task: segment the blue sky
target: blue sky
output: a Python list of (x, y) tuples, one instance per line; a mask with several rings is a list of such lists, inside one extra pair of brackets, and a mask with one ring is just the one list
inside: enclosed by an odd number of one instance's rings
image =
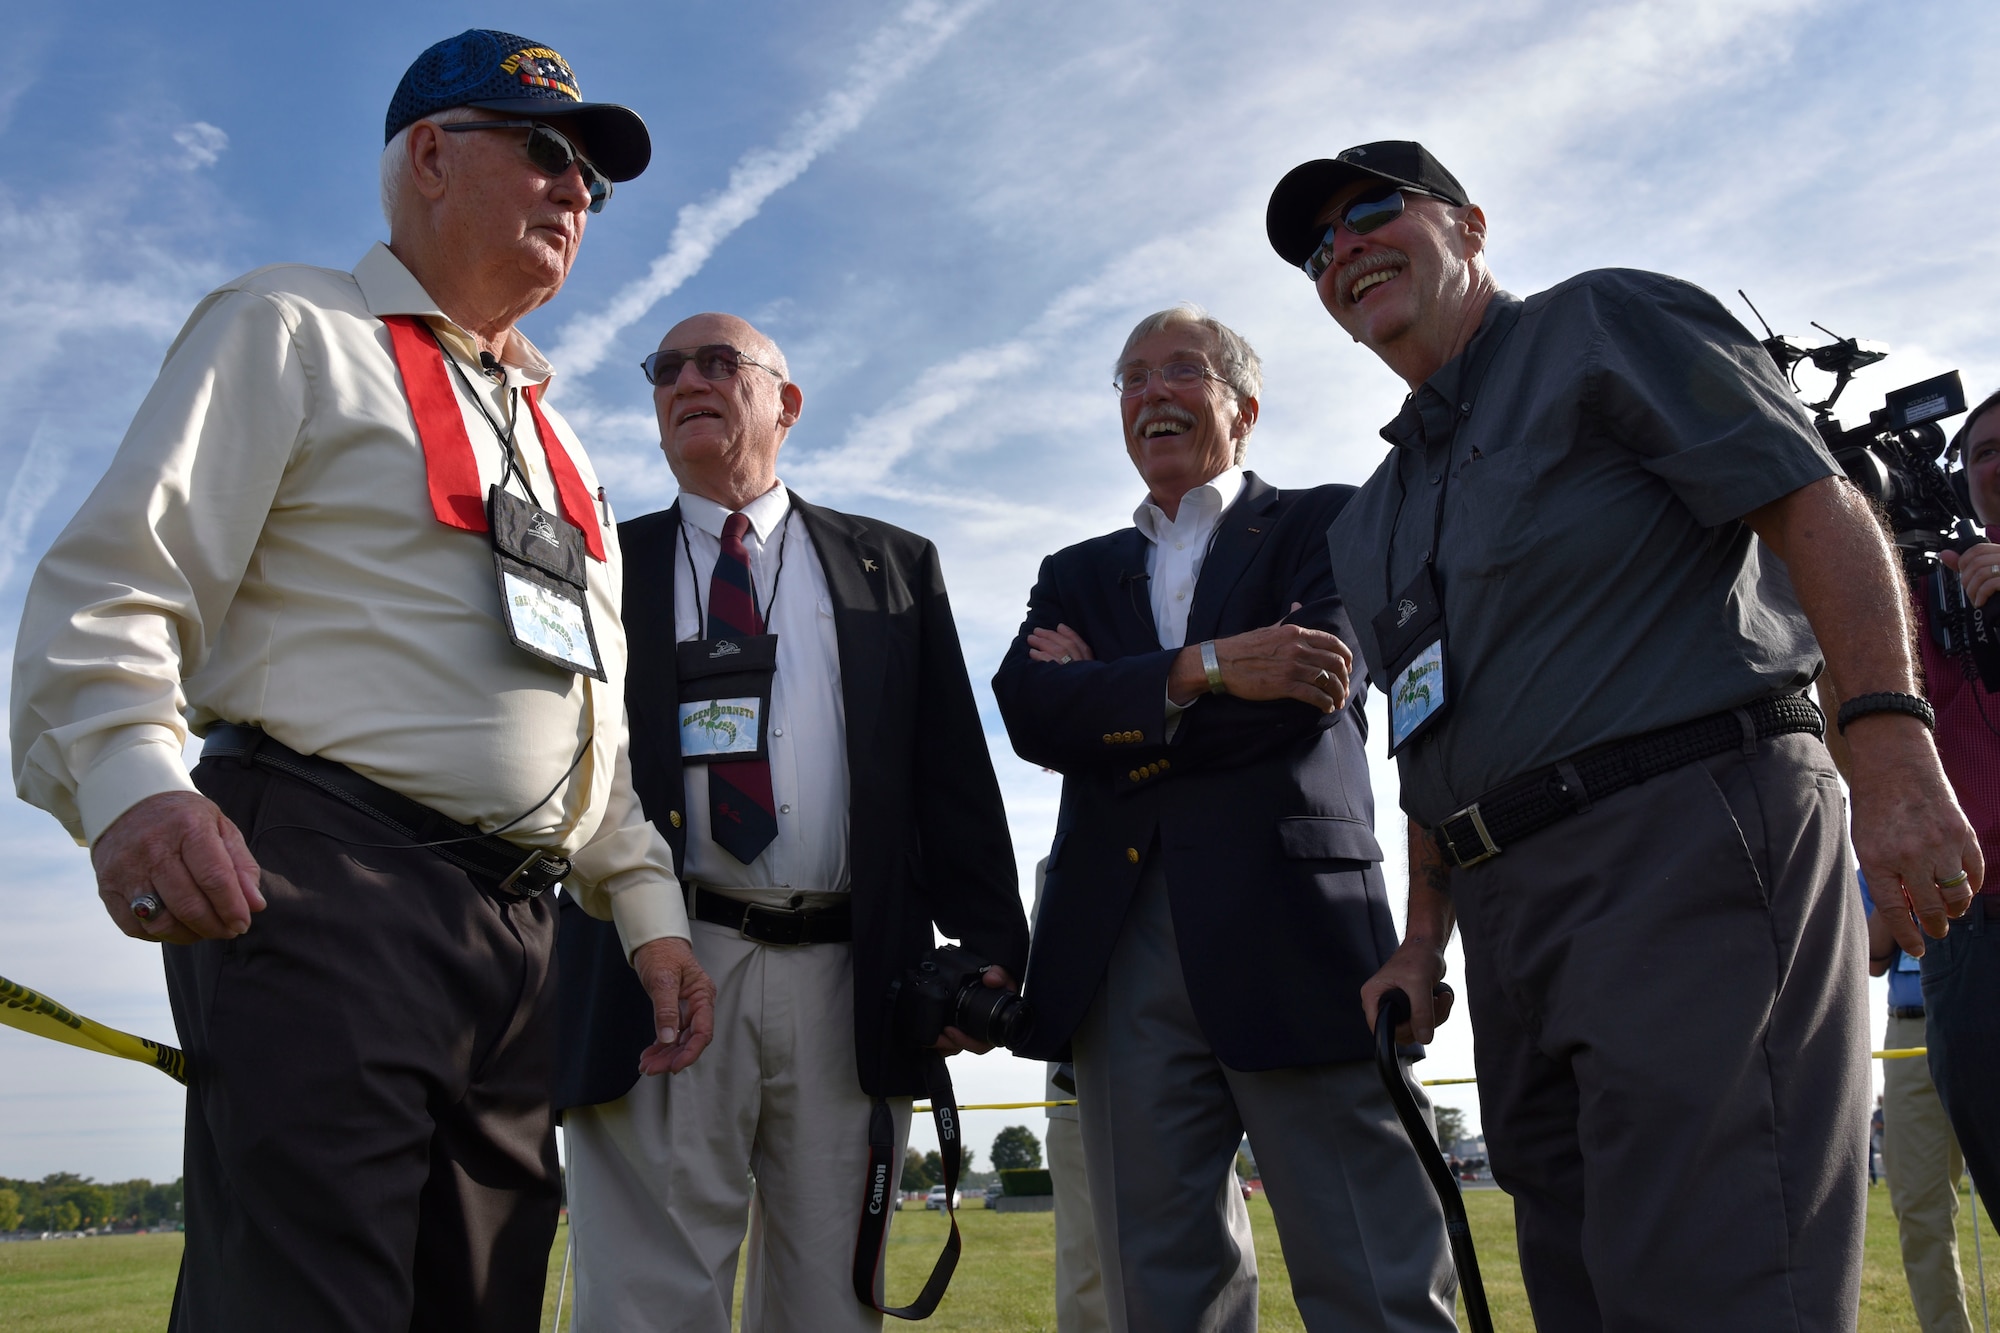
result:
[[(780, 473), (809, 499), (882, 517), (938, 540), (1026, 870), (1047, 847), (1058, 783), (1011, 756), (985, 688), (1046, 552), (1126, 523), (1140, 491), (1120, 446), (1108, 366), (1136, 318), (1182, 298), (1205, 303), (1264, 355), (1267, 386), (1249, 464), (1283, 486), (1363, 479), (1403, 386), (1339, 333), (1262, 237), (1268, 188), (1295, 162), (1379, 137), (1418, 137), (1488, 210), (1495, 272), (1519, 294), (1608, 264), (1671, 271), (1728, 298), (1742, 286), (1781, 331), (1811, 335), (1808, 320), (1887, 343), (1895, 355), (1849, 390), (1850, 414), (1878, 405), (1883, 391), (1958, 366), (1975, 396), (2000, 384), (1996, 75), (2000, 75), (2000, 9), (1972, 2), (1876, 6), (1854, 0), (1330, 6), (1322, 3), (755, 2), (726, 8), (608, 3), (291, 6), (68, 4), (13, 18), (11, 74), (0, 97), (0, 403), (0, 644), (10, 645), (31, 567), (102, 471), (183, 316), (211, 285), (271, 261), (348, 267), (384, 232), (375, 197), (382, 114), (403, 68), (429, 43), (471, 25), (518, 31), (565, 53), (589, 97), (635, 106), (654, 128), (655, 163), (593, 220), (569, 287), (525, 327), (562, 370), (559, 394), (625, 516), (672, 501), (637, 361), (675, 319), (705, 308), (744, 314), (782, 342), (807, 401)], [(13, 801), (0, 808), (11, 871), (0, 879), (0, 972), (112, 1024), (172, 1039), (157, 957), (103, 920), (83, 853), (42, 813)], [(178, 1174), (180, 1100), (159, 1075), (0, 1030), (0, 1176)], [(1040, 1070), (998, 1054), (955, 1063), (965, 1100), (1037, 1097)], [(1472, 1072), (1463, 1019), (1439, 1040), (1428, 1074)], [(993, 1114), (968, 1121), (976, 1145), (1034, 1113)], [(1377, 802), (1394, 832), (1394, 770), (1377, 763)]]

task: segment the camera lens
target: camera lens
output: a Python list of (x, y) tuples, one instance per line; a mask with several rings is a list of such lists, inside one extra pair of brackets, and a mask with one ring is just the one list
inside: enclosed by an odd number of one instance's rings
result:
[(974, 983), (960, 995), (955, 1026), (974, 1039), (989, 1044), (1011, 1048), (1026, 1035), (1028, 1008), (1019, 996), (1005, 990)]

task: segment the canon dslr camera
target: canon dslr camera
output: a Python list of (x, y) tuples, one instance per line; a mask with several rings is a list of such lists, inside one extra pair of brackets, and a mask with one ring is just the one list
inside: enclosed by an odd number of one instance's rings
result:
[(892, 989), (895, 1027), (903, 1039), (919, 1047), (931, 1048), (949, 1026), (978, 1042), (1011, 1048), (1027, 1035), (1029, 1010), (1022, 998), (1006, 989), (985, 986), (982, 974), (990, 964), (961, 947), (946, 945), (931, 949)]

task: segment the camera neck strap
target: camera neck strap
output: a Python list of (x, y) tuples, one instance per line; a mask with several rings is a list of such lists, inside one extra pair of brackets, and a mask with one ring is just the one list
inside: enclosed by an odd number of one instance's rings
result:
[(895, 1209), (901, 1163), (896, 1160), (896, 1137), (893, 1112), (885, 1098), (875, 1098), (871, 1112), (868, 1169), (853, 1268), (853, 1290), (859, 1301), (880, 1313), (905, 1320), (928, 1319), (942, 1299), (961, 1254), (961, 1236), (954, 1210), (962, 1156), (959, 1115), (945, 1056), (938, 1051), (925, 1052), (925, 1081), (939, 1142), (949, 1235), (930, 1275), (916, 1299), (906, 1306), (886, 1306), (877, 1294), (876, 1273), (882, 1268), (890, 1219)]

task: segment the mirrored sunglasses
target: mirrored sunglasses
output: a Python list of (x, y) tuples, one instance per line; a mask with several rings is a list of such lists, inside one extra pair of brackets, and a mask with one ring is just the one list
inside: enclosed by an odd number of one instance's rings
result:
[(1327, 226), (1320, 244), (1301, 265), (1302, 270), (1315, 283), (1332, 266), (1336, 253), (1336, 235), (1343, 228), (1353, 236), (1367, 235), (1400, 217), (1405, 210), (1407, 194), (1427, 198), (1424, 192), (1408, 187), (1392, 187), (1381, 193), (1365, 196), (1350, 203), (1340, 216)]
[(591, 201), (588, 208), (591, 213), (600, 213), (613, 192), (613, 185), (561, 132), (544, 123), (530, 120), (498, 120), (461, 122), (439, 125), (440, 129), (452, 133), (480, 131), (524, 129), (528, 131), (526, 149), (528, 158), (538, 170), (552, 178), (564, 175), (573, 163), (578, 167)]

